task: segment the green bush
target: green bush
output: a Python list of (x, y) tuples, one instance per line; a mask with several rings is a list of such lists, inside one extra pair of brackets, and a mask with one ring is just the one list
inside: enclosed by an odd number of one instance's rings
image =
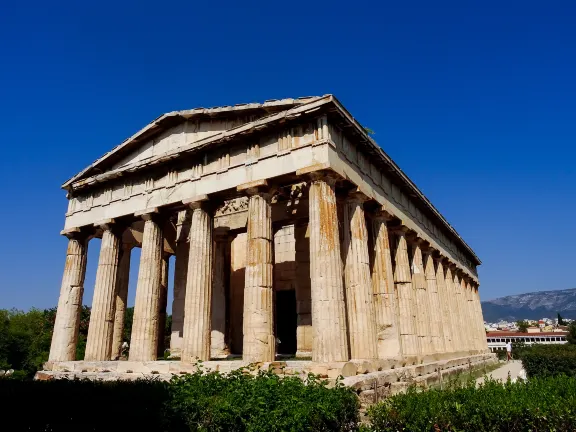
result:
[(560, 376), (542, 379), (532, 379), (527, 382), (507, 383), (503, 384), (489, 380), (479, 387), (472, 382), (462, 387), (445, 390), (418, 391), (412, 388), (408, 393), (394, 396), (370, 408), (368, 412), (373, 432), (398, 431), (438, 432), (443, 431), (472, 431), (476, 432), (491, 431), (527, 432), (532, 431), (551, 431), (564, 432), (573, 431), (576, 424), (576, 378)]
[(325, 382), (313, 376), (304, 381), (296, 377), (280, 377), (270, 372), (260, 372), (254, 376), (242, 370), (237, 370), (225, 376), (216, 372), (206, 373), (198, 373), (173, 378), (169, 389), (170, 393), (169, 405), (172, 411), (172, 417), (183, 421), (189, 431), (273, 432), (278, 431), (352, 431), (358, 428), (358, 399), (352, 390), (337, 384), (334, 388), (328, 388)]
[(328, 389), (325, 383), (312, 376), (305, 382), (296, 377), (280, 377), (270, 372), (262, 372), (254, 376), (239, 370), (226, 376), (217, 372), (192, 374), (174, 378), (170, 383), (158, 381), (115, 382), (69, 381), (21, 381), (13, 379), (0, 379), (0, 391), (1, 411), (12, 420), (10, 431), (125, 431), (216, 431), (357, 431), (359, 419), (359, 401), (353, 391), (340, 385)]
[(576, 376), (576, 345), (535, 345), (524, 351), (522, 358), (522, 363), (528, 377), (543, 377), (563, 374), (569, 376)]

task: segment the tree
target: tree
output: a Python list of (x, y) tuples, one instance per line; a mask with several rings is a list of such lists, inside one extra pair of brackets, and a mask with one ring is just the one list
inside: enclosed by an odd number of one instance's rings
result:
[(568, 329), (567, 340), (569, 344), (576, 345), (576, 319), (569, 324)]
[(527, 333), (528, 327), (530, 326), (528, 322), (524, 320), (520, 320), (516, 323), (520, 332)]
[(557, 318), (559, 327), (561, 325), (566, 325), (565, 321), (564, 320), (558, 312), (557, 314)]

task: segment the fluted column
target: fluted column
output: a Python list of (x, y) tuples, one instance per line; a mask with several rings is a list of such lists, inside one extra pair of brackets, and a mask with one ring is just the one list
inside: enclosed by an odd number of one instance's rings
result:
[(422, 242), (421, 239), (415, 239), (412, 249), (412, 282), (415, 296), (416, 310), (416, 329), (420, 344), (421, 353), (425, 355), (434, 353), (431, 346), (430, 325), (430, 309), (427, 288), (426, 276), (424, 270), (421, 246)]
[(468, 309), (471, 323), (470, 330), (472, 337), (471, 349), (474, 351), (479, 351), (480, 340), (479, 327), (479, 319), (476, 308), (474, 302), (475, 298), (474, 297), (471, 281), (467, 277), (466, 282), (466, 286), (468, 305)]
[(446, 266), (445, 279), (446, 289), (448, 302), (450, 310), (450, 322), (452, 337), (452, 351), (457, 352), (462, 351), (460, 336), (460, 325), (458, 315), (458, 311), (456, 295), (456, 291), (454, 285), (454, 278), (452, 272), (452, 265), (448, 262)]
[(172, 309), (172, 322), (170, 344), (170, 355), (176, 357), (181, 357), (183, 334), (185, 301), (189, 254), (190, 210), (186, 209), (179, 212), (177, 216), (177, 221), (176, 232), (177, 230), (176, 242), (174, 278), (174, 291)]
[(349, 359), (346, 321), (343, 276), (337, 206), (335, 192), (335, 178), (328, 175), (317, 174), (312, 176), (309, 192), (310, 267), (311, 289), (313, 343), (312, 350), (312, 360), (316, 362), (330, 362), (345, 361)]
[(389, 234), (387, 223), (390, 216), (384, 212), (378, 212), (373, 219), (373, 230), (374, 260), (372, 272), (372, 283), (378, 342), (378, 358), (388, 358), (401, 356), (400, 336), (398, 322), (398, 311), (394, 287), (394, 279)]
[(124, 243), (121, 251), (118, 272), (118, 285), (116, 291), (114, 326), (113, 334), (112, 351), (111, 356), (112, 360), (119, 359), (122, 353), (122, 349), (124, 326), (125, 317), (127, 305), (127, 301), (129, 282), (130, 265), (132, 244)]
[(467, 325), (464, 319), (464, 304), (463, 293), (461, 288), (459, 272), (458, 268), (454, 268), (453, 273), (453, 286), (455, 295), (456, 313), (456, 330), (458, 334), (458, 340), (459, 342), (458, 351), (466, 351), (467, 349), (468, 343), (465, 326)]
[(162, 268), (160, 282), (160, 295), (158, 307), (159, 307), (158, 316), (158, 334), (157, 357), (163, 357), (165, 348), (165, 331), (167, 315), (167, 300), (168, 290), (169, 268), (169, 261), (170, 255), (167, 253), (163, 253), (162, 260)]
[(358, 194), (347, 195), (344, 206), (343, 231), (345, 262), (344, 272), (345, 276), (346, 297), (351, 355), (352, 359), (377, 359), (377, 347), (376, 324), (372, 289), (370, 275), (370, 265), (368, 251), (368, 237), (363, 206), (364, 198)]
[(182, 356), (182, 361), (190, 362), (196, 359), (205, 361), (210, 359), (210, 338), (212, 282), (212, 233), (213, 221), (206, 201), (207, 197), (202, 197), (197, 199), (186, 202), (192, 208), (192, 216), (190, 228), (190, 246), (187, 279), (184, 321), (184, 334)]
[(466, 279), (465, 274), (460, 270), (459, 275), (461, 298), (461, 319), (463, 324), (462, 329), (464, 335), (465, 345), (466, 350), (469, 351), (473, 348), (473, 335), (472, 328), (474, 324), (474, 318), (470, 314), (468, 293)]
[(488, 351), (486, 332), (484, 325), (484, 321), (483, 314), (481, 306), (481, 300), (479, 294), (479, 286), (475, 283), (473, 283), (473, 289), (475, 301), (476, 308), (480, 326), (479, 335), (480, 333), (479, 349), (484, 352)]
[(394, 278), (399, 310), (399, 323), (401, 342), (404, 357), (409, 357), (417, 356), (421, 354), (420, 343), (416, 329), (416, 308), (414, 291), (412, 283), (412, 275), (410, 269), (410, 263), (408, 253), (408, 248), (406, 238), (406, 230), (402, 227), (395, 231), (397, 244), (395, 256), (395, 265)]
[(88, 237), (79, 231), (64, 233), (68, 238), (68, 243), (65, 264), (52, 339), (49, 356), (49, 361), (55, 362), (64, 361), (75, 361), (76, 351), (84, 286), (88, 246)]
[(432, 353), (439, 354), (445, 352), (445, 347), (443, 331), (443, 317), (439, 291), (437, 285), (435, 264), (432, 255), (432, 250), (427, 250), (423, 255), (428, 297), (430, 325), (431, 349)]
[(116, 295), (118, 284), (118, 271), (121, 242), (120, 233), (113, 221), (99, 225), (103, 230), (100, 253), (89, 325), (85, 355), (84, 361), (100, 361), (111, 360), (115, 313)]
[(211, 332), (211, 357), (225, 356), (229, 354), (229, 350), (226, 335), (226, 281), (227, 273), (226, 269), (227, 259), (227, 252), (230, 242), (227, 232), (216, 230), (214, 233), (214, 265), (212, 301)]
[(136, 293), (134, 314), (129, 356), (130, 361), (152, 361), (157, 359), (158, 333), (158, 317), (162, 271), (163, 236), (158, 217), (156, 213), (147, 213), (140, 216), (145, 220), (144, 226), (141, 255)]
[(442, 319), (442, 324), (444, 343), (444, 352), (448, 353), (453, 351), (453, 335), (450, 302), (450, 295), (447, 288), (443, 260), (442, 256), (436, 259), (436, 283), (440, 304), (439, 313), (441, 313)]
[(270, 199), (271, 195), (265, 191), (265, 185), (260, 187), (238, 188), (249, 194), (247, 230), (247, 260), (245, 272), (244, 306), (243, 319), (243, 361), (255, 362), (273, 361), (275, 357), (275, 341), (273, 323), (273, 262), (272, 247), (273, 241)]

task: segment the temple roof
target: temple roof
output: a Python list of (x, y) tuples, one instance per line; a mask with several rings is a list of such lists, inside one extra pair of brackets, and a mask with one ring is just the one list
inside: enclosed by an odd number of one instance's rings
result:
[(305, 97), (267, 100), (263, 103), (248, 103), (208, 108), (200, 107), (186, 110), (174, 111), (163, 114), (152, 121), (133, 135), (125, 140), (68, 180), (61, 187), (67, 189), (77, 180), (103, 172), (100, 168), (105, 165), (113, 162), (140, 145), (151, 137), (159, 134), (181, 123), (196, 117), (203, 117), (208, 118), (221, 117), (232, 114), (246, 114), (257, 113), (266, 115), (281, 111), (319, 99), (318, 95)]

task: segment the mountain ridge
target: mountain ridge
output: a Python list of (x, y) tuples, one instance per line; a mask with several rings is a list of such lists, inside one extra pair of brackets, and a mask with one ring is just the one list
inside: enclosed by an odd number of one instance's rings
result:
[(481, 302), (484, 319), (486, 322), (513, 321), (524, 319), (556, 318), (558, 312), (564, 318), (576, 319), (576, 288), (569, 289), (542, 291), (507, 296)]

